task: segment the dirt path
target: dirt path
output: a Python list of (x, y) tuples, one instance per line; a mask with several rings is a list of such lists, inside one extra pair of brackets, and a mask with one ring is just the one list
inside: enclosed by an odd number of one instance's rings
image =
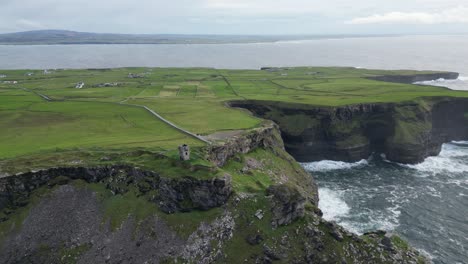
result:
[(148, 107), (144, 105), (129, 104), (123, 103), (119, 103), (117, 104), (124, 105), (138, 107), (145, 109), (147, 111), (157, 118), (165, 123), (170, 126), (177, 130), (178, 130), (183, 133), (193, 137), (208, 144), (211, 144), (211, 142), (202, 137), (195, 134), (176, 125), (168, 120), (164, 118), (156, 112)]
[[(207, 144), (211, 145), (212, 143), (204, 138), (195, 134), (176, 125), (168, 120), (164, 118), (159, 114), (153, 110), (144, 105), (131, 104), (123, 103), (127, 100), (124, 100), (120, 102), (115, 104), (126, 106), (130, 106), (142, 108), (163, 122), (175, 129), (185, 134), (195, 138)], [(49, 97), (45, 95), (26, 88), (21, 88), (22, 90), (33, 93), (39, 96), (45, 100), (50, 102), (55, 101)]]

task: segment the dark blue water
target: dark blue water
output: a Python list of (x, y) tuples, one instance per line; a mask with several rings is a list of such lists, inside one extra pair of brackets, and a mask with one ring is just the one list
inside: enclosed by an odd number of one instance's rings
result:
[(413, 245), (431, 257), (435, 263), (467, 263), (468, 259), (468, 142), (459, 142), (444, 145), (442, 153), (437, 157), (428, 158), (425, 162), (417, 165), (404, 165), (388, 162), (379, 156), (357, 163), (349, 163), (325, 161), (304, 164), (305, 168), (317, 179), (320, 187), (320, 207), (324, 212), (324, 217), (328, 220), (334, 220), (348, 229), (359, 234), (369, 231), (379, 229), (395, 232), (403, 236)]

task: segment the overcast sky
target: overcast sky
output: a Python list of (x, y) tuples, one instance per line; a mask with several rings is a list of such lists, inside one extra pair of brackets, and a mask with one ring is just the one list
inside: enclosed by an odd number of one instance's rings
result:
[(64, 29), (89, 32), (136, 33), (212, 34), (357, 34), (440, 33), (468, 33), (468, 0), (311, 0), (130, 0), (0, 0), (0, 33), (44, 29)]

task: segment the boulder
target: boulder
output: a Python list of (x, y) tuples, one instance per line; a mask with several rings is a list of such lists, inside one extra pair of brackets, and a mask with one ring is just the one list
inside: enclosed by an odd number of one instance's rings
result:
[(276, 227), (289, 224), (298, 219), (304, 216), (305, 212), (305, 206), (306, 198), (302, 196), (300, 192), (296, 188), (286, 185), (275, 185), (267, 188), (267, 195), (272, 197), (271, 198), (272, 226)]

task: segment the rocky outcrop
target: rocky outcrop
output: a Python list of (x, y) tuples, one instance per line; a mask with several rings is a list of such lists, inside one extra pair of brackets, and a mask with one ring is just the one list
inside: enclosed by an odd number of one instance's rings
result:
[(217, 166), (221, 167), (225, 165), (228, 160), (238, 154), (245, 154), (259, 147), (268, 148), (273, 148), (275, 147), (284, 148), (281, 138), (278, 126), (273, 123), (269, 124), (249, 131), (239, 136), (236, 136), (222, 143), (210, 147), (209, 151), (209, 160), (213, 161)]
[(440, 79), (444, 79), (449, 80), (456, 79), (459, 77), (459, 73), (453, 72), (441, 72), (439, 73), (420, 74), (412, 75), (388, 75), (372, 77), (368, 77), (368, 79), (387, 82), (392, 82), (410, 84), (417, 82), (427, 81)]
[(8, 206), (23, 206), (31, 192), (44, 185), (50, 185), (59, 181), (63, 181), (80, 179), (90, 183), (102, 182), (115, 194), (121, 194), (126, 193), (131, 186), (135, 186), (142, 193), (146, 193), (153, 190), (158, 192), (154, 197), (154, 201), (160, 206), (161, 210), (167, 213), (173, 213), (179, 211), (189, 211), (194, 209), (207, 210), (211, 208), (218, 207), (226, 203), (232, 192), (231, 179), (228, 174), (223, 177), (206, 180), (190, 177), (168, 178), (162, 177), (157, 173), (127, 166), (108, 166), (106, 167), (96, 167), (92, 168), (80, 167), (53, 168), (51, 169), (25, 173), (0, 179), (0, 211)]
[(272, 197), (271, 198), (272, 226), (275, 228), (283, 225), (287, 225), (300, 218), (305, 215), (305, 208), (306, 198), (301, 195), (299, 191), (295, 188), (285, 185), (276, 185), (274, 186), (270, 186), (267, 190), (267, 195)]
[(206, 210), (224, 205), (232, 192), (231, 180), (231, 176), (226, 174), (221, 178), (216, 178), (209, 180), (198, 180), (192, 177), (185, 177), (181, 179), (161, 179), (158, 187), (159, 189), (159, 205), (162, 211), (169, 213), (174, 213), (178, 211), (188, 211), (195, 209)]
[(401, 103), (362, 104), (337, 107), (319, 107), (308, 105), (266, 101), (241, 101), (231, 102), (231, 106), (246, 108), (257, 116), (274, 121), (280, 126), (281, 134), (285, 143), (286, 150), (300, 162), (308, 162), (326, 159), (352, 162), (368, 158), (373, 152), (385, 154), (389, 160), (402, 163), (417, 163), (423, 161), (426, 157), (440, 154), (441, 145), (452, 140), (462, 140), (468, 138), (468, 124), (466, 116), (468, 112), (468, 98), (428, 98), (417, 102)]

